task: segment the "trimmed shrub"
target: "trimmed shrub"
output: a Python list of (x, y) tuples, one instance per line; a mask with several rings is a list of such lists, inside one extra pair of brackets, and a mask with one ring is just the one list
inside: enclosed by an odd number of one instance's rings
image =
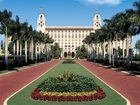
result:
[(66, 60), (61, 63), (63, 64), (75, 64), (76, 62), (72, 60)]

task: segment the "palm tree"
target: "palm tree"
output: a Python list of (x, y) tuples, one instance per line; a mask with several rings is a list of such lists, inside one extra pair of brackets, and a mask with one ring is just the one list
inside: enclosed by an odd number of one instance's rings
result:
[[(43, 34), (42, 32), (38, 32), (34, 31), (33, 37), (35, 50), (35, 58), (37, 63), (37, 59), (38, 57), (37, 56), (38, 52), (37, 51), (37, 47), (39, 47), (39, 50), (42, 45), (43, 47), (42, 42), (43, 44), (43, 37), (44, 39)], [(39, 53), (39, 61), (40, 59), (40, 51)]]
[[(116, 61), (117, 64), (118, 62), (118, 41), (123, 40), (121, 39), (120, 39), (122, 34), (120, 26), (122, 24), (121, 21), (122, 17), (123, 18), (125, 14), (123, 12), (119, 12), (121, 13), (118, 13), (111, 18), (111, 23), (112, 23), (111, 27), (113, 28), (114, 35), (115, 35), (113, 40), (115, 41), (115, 48), (113, 52), (115, 61)], [(124, 50), (123, 49), (123, 51), (124, 51)]]
[[(14, 33), (14, 39), (16, 42), (16, 57), (18, 61), (19, 54), (19, 42), (21, 33), (20, 35), (21, 27), (21, 25), (19, 19), (18, 15), (17, 17), (16, 15), (16, 20), (14, 28), (15, 32)], [(16, 62), (18, 63), (20, 62)], [(14, 44), (14, 46), (15, 46), (15, 45)]]
[[(129, 18), (131, 18), (131, 22), (132, 21), (138, 25), (140, 25), (140, 17), (139, 19), (140, 13), (140, 0), (139, 0), (133, 3), (134, 8), (135, 7), (133, 15)], [(139, 31), (140, 33), (140, 30)]]
[(10, 31), (10, 25), (12, 14), (13, 13), (9, 11), (9, 12), (6, 10), (5, 9), (2, 13), (0, 10), (0, 22), (2, 25), (2, 32), (4, 32), (5, 36), (5, 61), (6, 69), (8, 69), (8, 35)]
[(28, 27), (28, 23), (26, 22), (22, 23), (22, 24), (21, 28), (22, 26), (21, 30), (22, 42), (22, 46), (24, 42), (24, 46), (25, 60), (26, 65), (28, 61), (27, 55), (28, 56), (27, 54), (28, 46), (29, 35), (30, 27)]
[(105, 27), (104, 26), (99, 30), (98, 35), (99, 41), (101, 44), (101, 56), (102, 54), (101, 59), (103, 59), (103, 60), (105, 64), (105, 59), (106, 49), (105, 48), (106, 42), (108, 39), (107, 40), (107, 35)]
[[(114, 60), (112, 56), (113, 56), (113, 46), (112, 45), (113, 45), (112, 43), (113, 43), (113, 38), (115, 37), (113, 35), (114, 35), (114, 31), (113, 28), (111, 27), (112, 24), (111, 24), (111, 20), (106, 19), (104, 21), (105, 22), (105, 25), (104, 25), (104, 31), (106, 33), (106, 39), (108, 39), (107, 42), (108, 43), (108, 52), (107, 53), (108, 53), (108, 60), (109, 60), (109, 62), (111, 64), (112, 61)], [(112, 60), (113, 59), (113, 60)]]
[(47, 57), (46, 57), (48, 61), (49, 55), (50, 57), (48, 49), (49, 45), (50, 44), (54, 42), (52, 38), (49, 37), (49, 34), (45, 34), (44, 37), (43, 43), (45, 44), (44, 48), (45, 46), (45, 53)]
[[(89, 58), (89, 60), (93, 60), (94, 52), (94, 49), (96, 48), (92, 48), (93, 44), (93, 39), (94, 33), (90, 33), (83, 41), (83, 43), (87, 44), (87, 50)], [(91, 51), (92, 49), (93, 51)]]

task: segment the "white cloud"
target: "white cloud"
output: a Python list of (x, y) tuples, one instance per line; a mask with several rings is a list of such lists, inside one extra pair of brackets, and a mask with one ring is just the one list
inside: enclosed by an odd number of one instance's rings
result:
[(123, 0), (75, 0), (78, 1), (83, 1), (87, 4), (97, 4), (102, 5), (103, 4), (116, 5), (120, 4), (122, 1)]

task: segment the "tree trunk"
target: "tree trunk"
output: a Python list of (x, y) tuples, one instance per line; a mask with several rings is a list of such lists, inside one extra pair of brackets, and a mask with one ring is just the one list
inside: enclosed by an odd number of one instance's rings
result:
[(99, 59), (101, 63), (101, 53), (102, 55), (101, 48), (101, 43), (99, 43)]
[(129, 56), (130, 60), (130, 65), (132, 65), (133, 54), (132, 43), (132, 36), (130, 36), (130, 41), (129, 50), (131, 50), (129, 54), (130, 58)]
[(38, 51), (37, 53), (37, 44), (35, 44), (35, 54), (36, 64), (38, 59), (37, 55)]
[(94, 44), (92, 44), (92, 62), (94, 59)]
[(8, 40), (7, 27), (6, 27), (5, 40), (5, 64), (7, 70), (8, 68)]
[(15, 59), (15, 42), (13, 45), (13, 51), (14, 61)]
[(0, 56), (2, 53), (3, 45), (3, 41), (0, 41)]
[(103, 48), (103, 57), (105, 61), (105, 51), (106, 53), (105, 45), (105, 41), (104, 39)]
[(16, 48), (17, 46), (17, 51), (16, 56), (17, 54), (17, 60), (19, 56), (19, 40), (17, 38), (17, 44)]
[(113, 68), (114, 66), (114, 44), (115, 43), (111, 42), (112, 47), (111, 48), (111, 53), (112, 63)]
[(0, 41), (0, 56), (2, 51), (1, 45), (2, 45)]
[(129, 35), (127, 33), (126, 45), (126, 54), (127, 62), (126, 60), (127, 68), (130, 64), (129, 63), (130, 60), (129, 55)]
[(27, 57), (27, 41), (25, 41), (25, 63), (27, 63), (28, 62)]
[(34, 50), (33, 39), (32, 37), (31, 44), (30, 48), (31, 46), (31, 52), (30, 50), (31, 54), (31, 59), (33, 63), (34, 57), (33, 58), (34, 51), (33, 53)]
[(45, 61), (49, 60), (48, 59), (48, 55), (47, 50), (47, 45), (46, 43), (44, 47), (45, 49), (45, 56), (46, 54)]
[(116, 46), (115, 51), (115, 60), (118, 65), (118, 35), (116, 33), (116, 37), (115, 48)]
[(112, 54), (111, 47), (111, 41), (107, 42), (109, 43), (108, 50), (108, 52), (109, 64), (111, 64), (111, 52)]
[(126, 56), (128, 59), (129, 53), (129, 43), (128, 40), (129, 42), (129, 37), (127, 33), (126, 44)]
[(20, 57), (22, 57), (22, 43), (20, 41)]
[(97, 60), (99, 56), (99, 48), (97, 43), (97, 50), (96, 48), (97, 52), (96, 51), (97, 54)]
[(122, 42), (123, 42), (122, 45), (123, 43), (122, 47), (123, 45), (123, 59), (125, 56), (125, 38)]
[(39, 62), (41, 58), (41, 53), (40, 46), (39, 44)]

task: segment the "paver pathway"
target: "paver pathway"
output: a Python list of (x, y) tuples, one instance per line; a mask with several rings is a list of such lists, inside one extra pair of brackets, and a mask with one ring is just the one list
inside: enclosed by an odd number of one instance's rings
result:
[(131, 104), (132, 105), (140, 105), (140, 78), (138, 77), (129, 75), (121, 72), (117, 72), (112, 70), (106, 69), (102, 67), (97, 65), (94, 63), (83, 60), (80, 60), (79, 62), (93, 73), (104, 81), (112, 87), (119, 92), (129, 100), (130, 100)]
[(49, 70), (49, 69), (55, 65), (60, 61), (58, 60), (53, 60), (42, 64), (40, 64), (36, 66), (29, 68), (16, 72), (15, 72), (8, 74), (0, 76), (0, 105), (3, 105), (4, 100), (12, 94), (20, 89), (24, 86), (26, 85), (38, 77), (42, 74)]

